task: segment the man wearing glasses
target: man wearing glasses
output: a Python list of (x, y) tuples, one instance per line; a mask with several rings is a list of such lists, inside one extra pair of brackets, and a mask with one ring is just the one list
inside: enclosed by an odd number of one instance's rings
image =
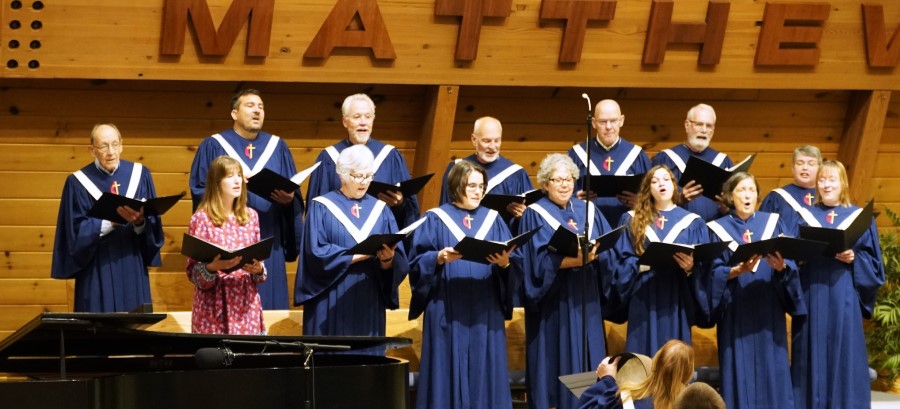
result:
[[(371, 151), (375, 158), (373, 166), (374, 180), (380, 182), (394, 184), (408, 180), (410, 176), (407, 165), (402, 155), (395, 147), (376, 140), (371, 137), (375, 119), (375, 104), (366, 94), (353, 94), (344, 99), (342, 106), (342, 124), (347, 131), (347, 138), (323, 150), (315, 161), (322, 163), (310, 176), (307, 198), (307, 202), (341, 187), (341, 181), (336, 170), (337, 157), (345, 149), (354, 145), (364, 145)], [(402, 193), (385, 192), (376, 196), (389, 206), (400, 228), (404, 228), (419, 218), (419, 208), (416, 196), (403, 197)]]
[[(617, 102), (608, 98), (596, 104), (592, 121), (592, 126), (596, 135), (590, 143), (591, 163), (588, 167), (585, 142), (575, 145), (567, 152), (576, 164), (581, 175), (587, 175), (589, 170), (589, 175), (616, 175), (620, 176), (641, 174), (647, 172), (650, 167), (649, 157), (640, 146), (635, 145), (620, 137), (620, 131), (625, 119)], [(611, 226), (617, 226), (622, 214), (635, 206), (635, 192), (622, 191), (615, 197), (592, 197), (592, 201), (599, 209)], [(582, 178), (576, 182), (577, 197), (582, 199), (586, 197), (582, 189)]]
[[(685, 169), (689, 157), (694, 156), (705, 161), (724, 169), (734, 166), (731, 160), (725, 154), (708, 147), (714, 135), (716, 120), (715, 110), (710, 106), (705, 104), (698, 104), (689, 110), (684, 124), (687, 137), (686, 142), (671, 148), (660, 151), (652, 160), (652, 166), (665, 165), (671, 169), (676, 179), (680, 178)], [(680, 205), (686, 209), (701, 216), (706, 221), (711, 221), (728, 212), (728, 208), (716, 201), (702, 195), (704, 187), (693, 181), (688, 181), (682, 190), (682, 197), (683, 201)], [(706, 186), (707, 189), (721, 190), (721, 186)]]
[(164, 241), (160, 218), (156, 216), (145, 216), (143, 210), (135, 211), (125, 205), (116, 209), (118, 216), (125, 220), (125, 224), (90, 217), (86, 214), (105, 191), (136, 199), (150, 199), (157, 196), (150, 171), (140, 164), (119, 159), (123, 149), (121, 136), (114, 124), (99, 124), (92, 129), (90, 151), (95, 161), (67, 177), (61, 199), (50, 276), (59, 279), (75, 278), (74, 312), (127, 312), (152, 302), (147, 267), (160, 265), (159, 251)]
[[(205, 189), (208, 167), (217, 156), (228, 155), (241, 163), (245, 177), (249, 178), (266, 168), (286, 178), (290, 178), (297, 173), (293, 157), (286, 143), (277, 136), (261, 130), (265, 117), (264, 105), (258, 90), (246, 89), (237, 93), (231, 100), (231, 116), (234, 121), (232, 128), (206, 138), (198, 147), (191, 169), (189, 182), (194, 209), (199, 204)], [(296, 260), (299, 249), (299, 237), (302, 232), (304, 205), (299, 191), (289, 192), (277, 189), (268, 197), (262, 197), (247, 191), (248, 206), (256, 210), (259, 216), (261, 238), (274, 237), (272, 251), (266, 262), (268, 277), (266, 281), (257, 285), (263, 309), (289, 309), (288, 287), (285, 262)]]

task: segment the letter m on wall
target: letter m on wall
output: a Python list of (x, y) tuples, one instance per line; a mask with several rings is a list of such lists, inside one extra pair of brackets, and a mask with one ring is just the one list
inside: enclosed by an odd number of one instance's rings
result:
[(228, 54), (244, 24), (248, 23), (248, 33), (246, 53), (248, 57), (267, 57), (270, 42), (273, 19), (274, 0), (233, 0), (217, 31), (213, 22), (209, 6), (206, 0), (165, 0), (161, 39), (161, 55), (181, 55), (184, 51), (185, 32), (187, 28), (188, 18), (192, 22), (201, 53), (208, 56), (224, 56)]

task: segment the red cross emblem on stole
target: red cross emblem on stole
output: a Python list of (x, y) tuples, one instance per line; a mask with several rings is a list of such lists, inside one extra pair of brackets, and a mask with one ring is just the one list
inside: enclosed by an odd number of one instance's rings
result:
[(574, 230), (578, 230), (576, 222), (572, 219), (570, 218), (567, 224), (569, 226)]
[(463, 219), (463, 224), (467, 229), (471, 229), (472, 227), (471, 222), (475, 219), (468, 214), (466, 214), (466, 215)]
[(253, 157), (253, 152), (256, 148), (251, 143), (247, 145), (244, 150), (245, 155), (250, 159), (254, 158)]
[(119, 188), (121, 185), (116, 181), (115, 181), (111, 184), (110, 188), (110, 192), (118, 195), (119, 193)]
[(827, 219), (829, 224), (834, 224), (835, 218), (838, 214), (833, 210), (831, 210), (826, 216)]
[(611, 165), (614, 161), (615, 162), (610, 156), (606, 156), (608, 157), (603, 161), (603, 167), (606, 171), (610, 171), (611, 169)]
[(804, 203), (808, 206), (812, 206), (814, 203), (815, 196), (808, 192), (806, 196), (804, 196)]
[(362, 208), (358, 203), (354, 203), (350, 210), (350, 214), (358, 219), (360, 218), (360, 211)]
[(663, 230), (665, 225), (665, 222), (669, 220), (662, 215), (657, 219), (656, 223), (657, 227), (661, 230)]
[(751, 238), (754, 233), (748, 228), (747, 227), (742, 235), (742, 239), (744, 242), (745, 243), (749, 243), (751, 242)]

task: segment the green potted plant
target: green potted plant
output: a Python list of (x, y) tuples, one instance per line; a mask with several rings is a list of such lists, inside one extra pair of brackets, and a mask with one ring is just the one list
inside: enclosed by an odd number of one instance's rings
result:
[(894, 228), (886, 230), (880, 236), (885, 272), (885, 283), (879, 290), (871, 322), (867, 326), (866, 339), (870, 366), (876, 369), (879, 375), (873, 388), (881, 390), (888, 390), (895, 393), (900, 393), (900, 236), (895, 228), (900, 227), (900, 216), (886, 207), (884, 212), (890, 219)]

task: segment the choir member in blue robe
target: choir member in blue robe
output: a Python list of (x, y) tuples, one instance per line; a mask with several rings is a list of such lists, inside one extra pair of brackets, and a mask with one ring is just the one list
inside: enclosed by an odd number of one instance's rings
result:
[(639, 409), (671, 409), (679, 396), (686, 389), (686, 385), (694, 375), (694, 352), (691, 346), (679, 340), (670, 340), (662, 346), (652, 359), (649, 375), (640, 380), (620, 379), (621, 374), (617, 372), (619, 357), (612, 360), (605, 358), (598, 366), (596, 370), (598, 381), (583, 392), (577, 403), (577, 409), (619, 409), (627, 406)]
[[(341, 186), (341, 182), (335, 170), (337, 157), (344, 149), (357, 144), (365, 145), (374, 155), (374, 180), (380, 182), (394, 184), (411, 179), (408, 167), (402, 155), (395, 147), (371, 138), (375, 117), (375, 104), (366, 94), (355, 94), (345, 98), (342, 107), (342, 123), (348, 134), (348, 138), (326, 148), (318, 156), (316, 161), (322, 164), (311, 174), (308, 187), (307, 201), (337, 189)], [(385, 192), (378, 195), (378, 199), (387, 203), (393, 213), (399, 227), (404, 228), (419, 219), (419, 207), (416, 196), (403, 197), (402, 193)]]
[[(361, 144), (343, 150), (337, 161), (337, 170), (342, 182), (340, 189), (313, 199), (309, 204), (306, 227), (304, 232), (295, 288), (295, 305), (303, 305), (303, 335), (336, 335), (385, 336), (385, 308), (395, 309), (399, 307), (398, 286), (408, 273), (409, 267), (402, 242), (390, 247), (384, 244), (376, 255), (345, 253), (352, 247), (374, 234), (396, 233), (398, 229), (392, 214), (383, 202), (365, 193), (372, 177), (373, 154)], [(384, 353), (383, 347), (377, 352)]]
[[(244, 175), (249, 178), (265, 168), (289, 179), (297, 173), (293, 157), (286, 143), (278, 137), (261, 130), (265, 115), (263, 102), (258, 91), (248, 88), (240, 92), (231, 99), (231, 115), (234, 121), (233, 129), (223, 131), (207, 138), (199, 145), (192, 164), (189, 180), (194, 209), (202, 199), (210, 163), (218, 156), (227, 155), (237, 160), (242, 164)], [(303, 226), (304, 205), (299, 190), (289, 192), (277, 190), (267, 199), (248, 191), (248, 205), (258, 212), (262, 238), (273, 237), (272, 253), (266, 261), (268, 280), (257, 285), (264, 309), (287, 309), (289, 305), (288, 286), (285, 262), (296, 260), (299, 250), (299, 239)]]
[(164, 242), (160, 217), (149, 216), (124, 206), (117, 208), (117, 214), (129, 223), (124, 224), (88, 217), (88, 212), (104, 191), (139, 199), (150, 199), (157, 196), (150, 171), (139, 164), (119, 159), (123, 148), (121, 134), (113, 124), (96, 125), (91, 133), (91, 153), (95, 161), (67, 177), (61, 197), (52, 259), (51, 276), (58, 279), (75, 279), (74, 312), (127, 312), (152, 302), (147, 266), (160, 266), (159, 252)]
[(799, 226), (802, 219), (813, 219), (810, 210), (816, 203), (815, 197), (816, 177), (819, 165), (822, 161), (821, 153), (818, 147), (807, 145), (796, 147), (793, 153), (792, 164), (792, 171), (795, 182), (776, 189), (766, 196), (760, 207), (761, 211), (779, 214), (786, 229), (785, 234), (792, 237), (799, 237)]
[[(871, 317), (878, 288), (884, 283), (884, 269), (878, 233), (873, 217), (870, 227), (851, 248), (835, 255), (811, 258), (801, 269), (800, 278), (809, 315), (792, 320), (792, 345), (791, 368), (796, 408), (868, 408), (871, 404), (871, 397), (866, 346), (861, 319)], [(844, 167), (839, 161), (825, 160), (819, 167), (817, 179), (817, 204), (812, 210), (817, 227), (842, 228), (856, 217), (861, 209), (850, 204), (848, 180)]]
[[(673, 171), (676, 180), (680, 179), (690, 157), (693, 156), (722, 168), (729, 168), (733, 166), (731, 159), (724, 154), (709, 147), (714, 134), (716, 115), (712, 107), (705, 104), (699, 104), (689, 110), (684, 124), (687, 135), (687, 139), (685, 143), (661, 151), (652, 159), (652, 165), (664, 165)], [(698, 214), (706, 221), (714, 220), (727, 212), (727, 208), (722, 204), (701, 194), (704, 189), (720, 189), (722, 186), (701, 186), (692, 181), (688, 181), (681, 192), (684, 203), (680, 204), (691, 212)]]
[[(625, 118), (617, 102), (613, 100), (603, 100), (596, 105), (592, 121), (592, 126), (597, 136), (590, 141), (591, 163), (589, 171), (589, 175), (616, 175), (620, 176), (646, 173), (650, 167), (650, 161), (648, 156), (642, 148), (620, 137), (620, 130), (624, 123)], [(622, 214), (633, 208), (635, 193), (625, 191), (614, 197), (600, 197), (592, 198), (592, 202), (597, 206), (610, 225), (615, 225), (620, 219)], [(577, 165), (581, 175), (588, 175), (586, 142), (582, 142), (569, 149), (568, 154)], [(584, 197), (582, 182), (579, 178), (576, 184), (579, 199)]]
[[(731, 259), (732, 251), (727, 251), (721, 256), (714, 259), (708, 272), (698, 273), (706, 284), (701, 303), (717, 326), (718, 353), (721, 378), (721, 390), (728, 408), (742, 409), (753, 408), (794, 408), (789, 365), (785, 313), (798, 317), (807, 314), (800, 283), (799, 273), (793, 260), (784, 260), (779, 253), (753, 256), (749, 259), (741, 260)], [(730, 214), (709, 223), (714, 241), (730, 241), (732, 250), (745, 243), (756, 242), (783, 235), (785, 229), (778, 214), (755, 211), (758, 200), (758, 185), (755, 178), (748, 173), (738, 172), (728, 179), (723, 188), (723, 201), (733, 210)]]
[(424, 313), (424, 324), (416, 406), (420, 409), (464, 408), (508, 408), (512, 406), (508, 371), (504, 320), (511, 318), (511, 298), (508, 276), (520, 273), (521, 257), (511, 250), (489, 256), (486, 264), (461, 259), (462, 255), (452, 248), (466, 236), (493, 241), (506, 241), (512, 237), (508, 227), (496, 211), (479, 206), (487, 178), (486, 172), (479, 166), (467, 161), (460, 161), (451, 171), (448, 179), (452, 202), (426, 212), (426, 221), (413, 232), (409, 278), (412, 292), (409, 319), (415, 319)]
[(601, 306), (603, 299), (601, 288), (607, 289), (611, 280), (607, 248), (598, 253), (595, 245), (584, 260), (581, 253), (574, 257), (565, 256), (548, 249), (549, 242), (557, 228), (562, 226), (576, 234), (584, 234), (585, 220), (589, 217), (588, 237), (593, 241), (611, 229), (594, 204), (573, 198), (574, 182), (578, 177), (578, 170), (571, 158), (562, 154), (550, 154), (542, 162), (537, 176), (539, 185), (548, 195), (527, 207), (520, 223), (520, 233), (540, 228), (532, 240), (522, 246), (525, 299), (526, 359), (526, 373), (529, 408), (574, 408), (577, 400), (557, 378), (562, 375), (590, 371), (606, 354), (605, 336)]
[(627, 227), (626, 232), (621, 236), (614, 249), (615, 271), (614, 283), (616, 295), (627, 308), (628, 323), (625, 350), (651, 356), (667, 341), (675, 338), (691, 344), (691, 326), (701, 322), (702, 312), (699, 308), (696, 292), (698, 288), (693, 272), (698, 269), (691, 255), (678, 253), (674, 256), (679, 268), (652, 268), (638, 265), (639, 258), (652, 241), (692, 245), (709, 242), (708, 229), (700, 217), (675, 205), (679, 197), (672, 171), (664, 166), (654, 166), (647, 174), (642, 182), (634, 210), (624, 214), (619, 224)]

